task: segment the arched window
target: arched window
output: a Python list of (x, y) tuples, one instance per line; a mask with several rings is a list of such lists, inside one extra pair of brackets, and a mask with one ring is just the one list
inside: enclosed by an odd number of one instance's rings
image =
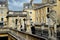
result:
[(5, 20), (4, 19), (3, 15), (1, 18), (1, 21)]
[(1, 21), (3, 21), (3, 18), (1, 18)]
[(15, 23), (17, 26), (18, 19), (17, 20), (16, 18)]
[(47, 12), (49, 12), (49, 8), (47, 8)]

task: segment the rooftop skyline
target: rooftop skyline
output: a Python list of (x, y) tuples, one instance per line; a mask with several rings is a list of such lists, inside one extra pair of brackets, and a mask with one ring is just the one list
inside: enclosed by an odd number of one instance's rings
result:
[[(18, 11), (24, 10), (23, 9), (23, 3), (29, 3), (31, 1), (29, 0), (8, 0), (9, 8), (9, 10)], [(41, 3), (43, 1), (39, 0), (34, 0), (33, 3)]]

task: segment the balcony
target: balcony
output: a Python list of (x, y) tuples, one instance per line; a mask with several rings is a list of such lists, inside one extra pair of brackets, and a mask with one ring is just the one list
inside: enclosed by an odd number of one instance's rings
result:
[(40, 36), (39, 36), (32, 34), (31, 34), (24, 32), (13, 29), (9, 28), (0, 28), (0, 35), (2, 33), (6, 33), (11, 36), (15, 38), (17, 40), (46, 40), (48, 39)]

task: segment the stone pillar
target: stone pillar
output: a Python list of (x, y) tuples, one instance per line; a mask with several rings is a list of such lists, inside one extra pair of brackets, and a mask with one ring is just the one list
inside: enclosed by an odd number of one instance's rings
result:
[(20, 23), (18, 22), (17, 30), (21, 31), (20, 30)]
[(20, 17), (18, 16), (17, 28), (17, 30), (21, 31), (20, 30), (20, 24), (19, 20), (20, 22)]
[(31, 27), (30, 20), (28, 20), (27, 23), (27, 31), (25, 32), (31, 33)]
[(57, 26), (56, 25), (58, 24), (55, 24), (54, 27), (54, 32), (55, 40), (57, 40), (56, 35), (57, 37)]
[(41, 26), (42, 32), (43, 35), (44, 25)]
[(31, 33), (31, 28), (30, 17), (28, 12), (27, 14), (27, 24), (26, 22), (27, 27), (27, 31), (25, 32)]

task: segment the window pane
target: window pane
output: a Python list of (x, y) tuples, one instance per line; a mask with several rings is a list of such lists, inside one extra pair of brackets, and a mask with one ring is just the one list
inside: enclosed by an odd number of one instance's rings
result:
[(32, 14), (32, 12), (29, 13)]
[(1, 18), (1, 21), (3, 21), (3, 18)]
[(16, 18), (15, 23), (17, 26), (18, 19), (17, 20)]
[(49, 12), (49, 8), (47, 8), (47, 12)]

